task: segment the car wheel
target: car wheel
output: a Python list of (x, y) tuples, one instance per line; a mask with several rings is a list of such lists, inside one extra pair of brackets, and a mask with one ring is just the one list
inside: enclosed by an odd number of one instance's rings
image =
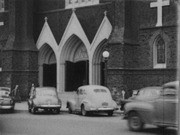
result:
[(31, 113), (31, 109), (29, 105), (28, 108), (28, 112)]
[(107, 112), (108, 116), (112, 116), (113, 115), (113, 111), (109, 111)]
[(69, 105), (68, 110), (68, 111), (71, 115), (72, 113), (72, 109)]
[(59, 114), (60, 113), (60, 109), (58, 109), (60, 108), (56, 109), (56, 113)]
[(83, 104), (81, 107), (81, 113), (84, 117), (85, 116), (87, 115), (87, 111), (85, 110), (85, 106)]
[(12, 114), (14, 112), (14, 107), (9, 110)]
[(31, 112), (34, 114), (37, 112), (37, 108), (33, 107), (32, 106)]
[(144, 124), (141, 119), (138, 113), (136, 112), (131, 112), (128, 117), (128, 125), (130, 130), (134, 131), (138, 131), (142, 130), (142, 129), (144, 125)]
[(166, 126), (158, 126), (159, 129), (162, 130), (166, 129), (168, 127)]

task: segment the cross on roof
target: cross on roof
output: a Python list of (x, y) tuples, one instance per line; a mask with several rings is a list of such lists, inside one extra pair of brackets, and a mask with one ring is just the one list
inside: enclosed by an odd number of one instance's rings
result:
[(156, 26), (162, 26), (162, 8), (163, 6), (167, 6), (170, 5), (170, 1), (168, 0), (163, 1), (165, 0), (157, 0), (157, 2), (154, 2), (150, 3), (150, 7), (157, 7), (157, 22)]

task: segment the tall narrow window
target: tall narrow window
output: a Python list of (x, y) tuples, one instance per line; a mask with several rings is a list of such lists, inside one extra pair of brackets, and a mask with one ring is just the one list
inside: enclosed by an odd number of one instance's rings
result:
[(157, 63), (160, 64), (164, 64), (165, 62), (165, 45), (164, 40), (160, 37), (157, 42)]
[(154, 44), (154, 68), (166, 68), (166, 50), (165, 43), (162, 37), (160, 36), (159, 35), (156, 39), (156, 40)]
[(5, 7), (4, 6), (4, 0), (0, 0), (0, 12), (3, 12)]

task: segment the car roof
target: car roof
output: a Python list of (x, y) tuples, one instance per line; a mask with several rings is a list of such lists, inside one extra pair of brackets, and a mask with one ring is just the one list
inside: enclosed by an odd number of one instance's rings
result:
[(85, 86), (81, 86), (77, 89), (89, 89), (87, 90), (94, 89), (109, 89), (107, 87), (99, 85), (83, 85)]
[(166, 83), (162, 86), (165, 88), (169, 87), (170, 88), (177, 88), (178, 90), (179, 86), (179, 81), (174, 81)]
[(159, 90), (163, 88), (160, 86), (148, 86), (150, 87), (146, 87), (139, 89), (142, 90), (146, 90), (146, 89), (150, 90), (159, 89)]

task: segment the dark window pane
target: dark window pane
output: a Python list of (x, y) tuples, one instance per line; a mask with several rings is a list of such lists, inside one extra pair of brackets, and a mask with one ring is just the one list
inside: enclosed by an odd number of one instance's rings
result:
[(158, 37), (157, 44), (157, 62), (158, 64), (162, 64), (165, 63), (165, 45), (164, 40), (160, 37), (159, 39)]

